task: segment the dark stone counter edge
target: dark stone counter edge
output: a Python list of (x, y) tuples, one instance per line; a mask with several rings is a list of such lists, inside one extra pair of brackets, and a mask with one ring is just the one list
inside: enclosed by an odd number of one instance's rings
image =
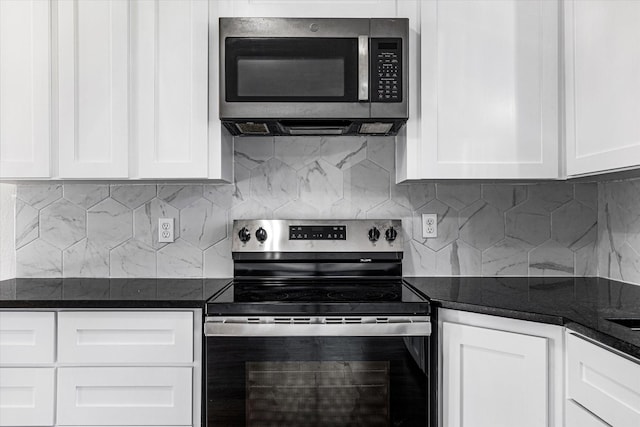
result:
[(572, 331), (576, 332), (619, 351), (640, 361), (640, 347), (618, 338), (583, 325), (565, 317), (514, 310), (465, 303), (461, 303), (446, 301), (440, 301), (432, 298), (431, 302), (433, 306), (443, 308), (464, 311), (515, 319), (562, 326), (566, 327)]

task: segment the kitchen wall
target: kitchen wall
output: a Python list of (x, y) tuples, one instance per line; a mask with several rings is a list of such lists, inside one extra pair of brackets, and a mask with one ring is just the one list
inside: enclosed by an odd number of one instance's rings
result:
[(633, 283), (640, 284), (640, 178), (617, 181), (603, 182), (598, 184), (599, 205), (598, 214), (599, 225), (598, 242), (598, 268), (600, 276)]
[[(239, 139), (236, 143), (234, 184), (220, 185), (196, 183), (71, 182), (21, 183), (17, 185), (16, 226), (16, 267), (18, 277), (107, 277), (229, 277), (232, 273), (229, 236), (232, 219), (240, 218), (402, 218), (406, 238), (404, 271), (408, 275), (596, 275), (597, 189), (596, 184), (575, 184), (560, 182), (529, 184), (427, 183), (394, 185), (394, 141), (389, 138), (332, 138), (269, 138)], [(157, 242), (157, 217), (175, 217), (177, 240), (170, 245)], [(420, 213), (437, 213), (439, 217), (439, 237), (427, 240), (421, 237)]]
[(15, 185), (7, 183), (0, 183), (0, 280), (15, 278), (15, 258), (15, 242), (14, 235), (15, 219), (14, 215), (16, 189)]

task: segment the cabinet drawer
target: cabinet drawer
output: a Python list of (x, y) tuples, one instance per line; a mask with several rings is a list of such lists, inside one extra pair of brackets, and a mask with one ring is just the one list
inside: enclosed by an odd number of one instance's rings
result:
[(609, 427), (609, 425), (595, 416), (572, 400), (566, 400), (566, 427)]
[(58, 425), (192, 425), (192, 367), (159, 368), (146, 368), (130, 367), (108, 368), (81, 367), (79, 368), (60, 368), (58, 372), (58, 387), (57, 392), (58, 412)]
[(567, 335), (567, 364), (568, 376), (567, 395), (607, 423), (615, 426), (626, 427), (636, 427), (640, 425), (640, 365), (580, 338), (572, 334)]
[(0, 365), (15, 364), (41, 364), (54, 362), (55, 314), (51, 312), (6, 312), (0, 312)]
[(52, 426), (54, 422), (54, 368), (0, 368), (0, 426)]
[(123, 311), (121, 312), (61, 312), (58, 316), (58, 335), (59, 339), (58, 360), (62, 363), (143, 363), (147, 364), (162, 363), (189, 363), (193, 361), (193, 312), (131, 312)]

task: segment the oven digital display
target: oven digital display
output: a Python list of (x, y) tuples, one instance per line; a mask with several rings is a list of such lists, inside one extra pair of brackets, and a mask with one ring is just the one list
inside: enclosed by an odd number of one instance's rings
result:
[(315, 226), (295, 225), (293, 226), (289, 226), (289, 240), (346, 240), (346, 225), (327, 225)]

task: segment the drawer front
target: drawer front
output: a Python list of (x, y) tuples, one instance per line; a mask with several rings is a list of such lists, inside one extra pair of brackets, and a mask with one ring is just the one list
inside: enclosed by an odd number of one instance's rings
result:
[(567, 391), (568, 397), (574, 400), (607, 423), (615, 426), (626, 427), (635, 427), (640, 426), (640, 365), (585, 340), (572, 334), (567, 335), (567, 358), (568, 380)]
[(60, 312), (58, 316), (58, 335), (59, 339), (58, 360), (62, 363), (106, 363), (110, 364), (127, 363), (143, 363), (147, 365), (157, 363), (189, 363), (193, 361), (193, 312), (133, 312), (123, 311), (121, 312)]
[(0, 365), (15, 364), (42, 364), (54, 362), (55, 318), (55, 313), (49, 312), (6, 312), (0, 312)]
[(566, 427), (609, 427), (611, 426), (595, 416), (576, 403), (572, 400), (566, 400)]
[(192, 424), (192, 367), (165, 368), (143, 368), (129, 367), (107, 368), (81, 367), (79, 368), (59, 368), (57, 396), (58, 408), (58, 425), (168, 425), (176, 426)]
[(0, 368), (0, 426), (52, 426), (54, 422), (54, 368)]

